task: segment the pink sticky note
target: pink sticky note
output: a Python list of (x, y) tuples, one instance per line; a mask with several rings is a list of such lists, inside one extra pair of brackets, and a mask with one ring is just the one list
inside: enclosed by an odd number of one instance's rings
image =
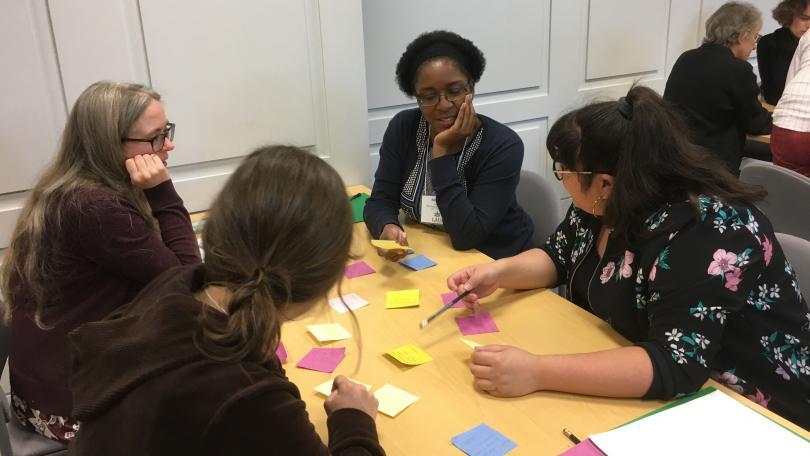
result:
[[(453, 301), (458, 295), (454, 292), (448, 292), (440, 294), (444, 305), (446, 305)], [(450, 308), (465, 308), (463, 301), (459, 301)]]
[(481, 312), (473, 315), (456, 317), (456, 321), (463, 335), (481, 334), (484, 333), (498, 332), (499, 331), (489, 312)]
[(586, 439), (580, 443), (570, 448), (564, 452), (558, 456), (604, 456), (604, 454), (590, 439)]
[(354, 263), (347, 266), (344, 273), (347, 278), (353, 278), (361, 276), (375, 273), (376, 271), (366, 263), (363, 260), (358, 262)]
[(279, 344), (276, 351), (276, 354), (282, 364), (286, 363), (287, 359), (287, 353), (285, 348), (283, 344), (283, 342), (279, 341)]
[(333, 372), (337, 366), (345, 358), (345, 346), (338, 348), (314, 348), (302, 359), (298, 362), (297, 367), (329, 373)]

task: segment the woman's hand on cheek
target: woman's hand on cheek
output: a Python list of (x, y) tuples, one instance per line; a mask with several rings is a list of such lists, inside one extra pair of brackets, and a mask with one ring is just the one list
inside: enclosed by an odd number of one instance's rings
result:
[(142, 190), (152, 188), (170, 179), (168, 170), (162, 160), (155, 154), (147, 154), (145, 155), (136, 155), (126, 160), (125, 165), (133, 185)]

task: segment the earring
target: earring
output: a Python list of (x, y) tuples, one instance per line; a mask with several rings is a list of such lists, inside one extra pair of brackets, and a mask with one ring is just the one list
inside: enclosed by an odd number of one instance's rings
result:
[(600, 202), (604, 200), (605, 199), (604, 197), (600, 195), (599, 197), (594, 200), (591, 213), (595, 215), (596, 215), (596, 208)]

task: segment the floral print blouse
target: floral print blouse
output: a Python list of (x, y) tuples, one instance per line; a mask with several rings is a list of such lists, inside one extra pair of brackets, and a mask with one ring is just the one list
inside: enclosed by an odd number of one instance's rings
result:
[(647, 351), (654, 367), (654, 380), (645, 398), (668, 399), (696, 391), (711, 377), (761, 405), (810, 430), (810, 315), (792, 266), (785, 256), (766, 217), (754, 207), (727, 204), (715, 198), (700, 195), (697, 208), (690, 202), (667, 203), (645, 220), (650, 237), (628, 244), (617, 237), (610, 237), (603, 257), (591, 262), (591, 269), (580, 267), (590, 255), (596, 255), (595, 243), (602, 220), (572, 206), (556, 231), (541, 248), (548, 253), (556, 265), (560, 282), (568, 285), (569, 295), (577, 274), (586, 274), (587, 292), (575, 294), (587, 302), (575, 302), (607, 322), (625, 337)]

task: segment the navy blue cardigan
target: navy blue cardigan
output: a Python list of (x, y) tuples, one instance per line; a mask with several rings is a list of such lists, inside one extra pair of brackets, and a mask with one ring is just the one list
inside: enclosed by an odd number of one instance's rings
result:
[[(457, 170), (460, 153), (428, 160), (429, 172), (444, 225), (454, 248), (460, 250), (475, 248), (495, 259), (514, 255), (532, 247), (533, 224), (530, 218), (517, 202), (515, 192), (519, 181), (523, 155), (523, 142), (513, 130), (485, 116), (478, 114), (483, 130), (476, 150), (463, 165), (461, 170)], [(371, 234), (377, 239), (385, 225), (391, 223), (399, 225), (398, 214), (401, 207), (401, 194), (406, 181), (417, 163), (417, 131), (422, 117), (419, 109), (409, 109), (399, 113), (391, 120), (385, 133), (380, 151), (380, 158), (371, 195), (364, 208), (364, 219)], [(420, 205), (421, 191), (417, 196), (416, 207)]]

